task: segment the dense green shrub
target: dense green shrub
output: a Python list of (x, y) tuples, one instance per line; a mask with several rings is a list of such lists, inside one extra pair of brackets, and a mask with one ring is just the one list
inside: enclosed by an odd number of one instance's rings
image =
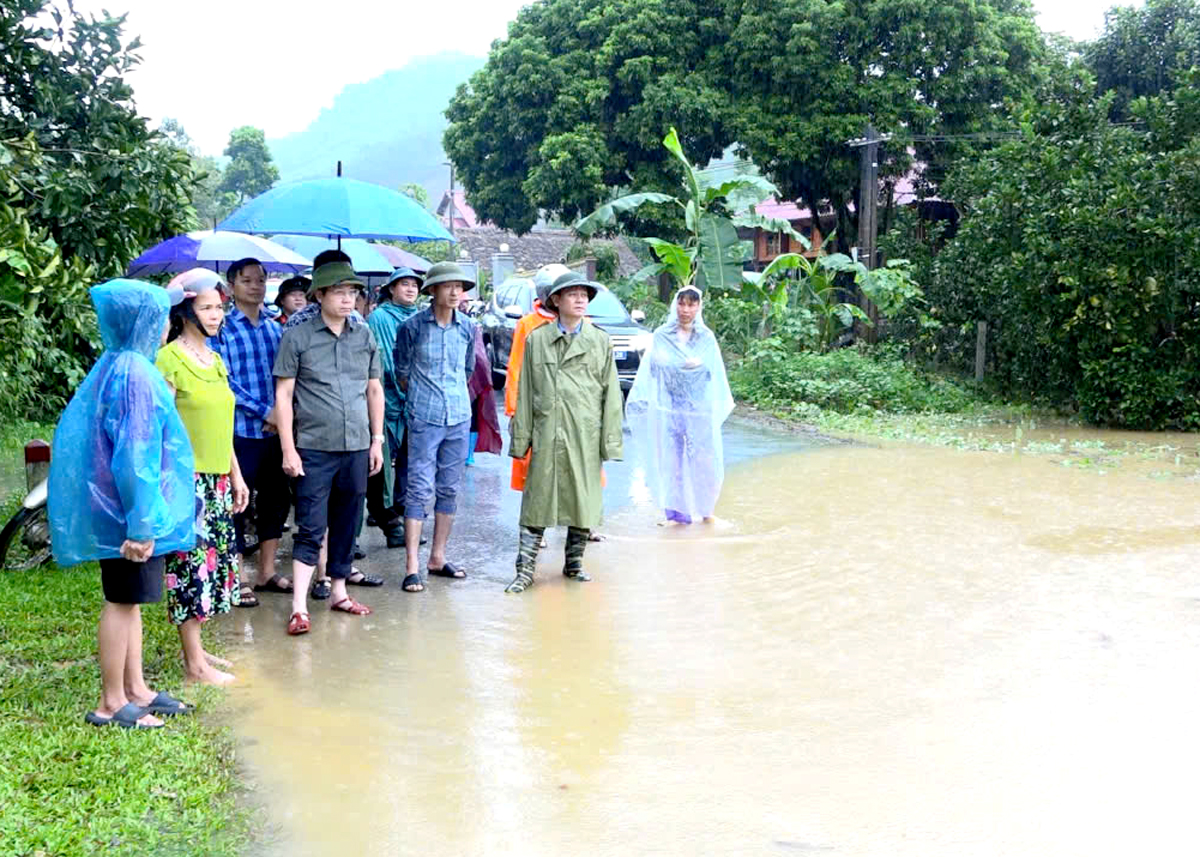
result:
[(970, 392), (941, 377), (917, 369), (899, 357), (895, 348), (884, 347), (839, 349), (825, 354), (809, 353), (789, 354), (778, 340), (772, 337), (755, 344), (749, 357), (732, 369), (731, 385), (736, 396), (763, 407), (792, 409), (805, 405), (845, 413), (866, 409), (900, 412), (956, 412), (967, 408), (974, 399)]

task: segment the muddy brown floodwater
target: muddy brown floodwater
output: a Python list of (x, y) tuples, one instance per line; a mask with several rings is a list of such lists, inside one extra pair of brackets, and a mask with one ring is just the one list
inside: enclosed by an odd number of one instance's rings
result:
[(1194, 808), (1200, 759), (1200, 548), (1195, 481), (1067, 469), (1037, 457), (902, 446), (810, 445), (737, 424), (729, 428), (731, 459), (717, 525), (658, 530), (635, 461), (610, 466), (605, 543), (590, 547), (587, 560), (596, 582), (570, 586), (560, 577), (562, 533), (543, 552), (536, 586), (522, 596), (504, 596), (515, 550), (516, 499), (507, 488), (507, 461), (486, 455), (470, 470), (454, 545), (474, 574), (463, 584), (434, 580), (420, 596), (399, 591), (399, 551), (387, 551), (372, 531), (368, 566), (391, 577), (386, 588), (356, 592), (377, 611), (363, 621), (314, 606), (313, 633), (295, 640), (283, 635), (289, 600), (277, 595), (220, 622), (239, 675), (232, 706), (247, 775), (257, 788), (263, 855), (735, 855), (807, 854), (938, 857), (1196, 854)]

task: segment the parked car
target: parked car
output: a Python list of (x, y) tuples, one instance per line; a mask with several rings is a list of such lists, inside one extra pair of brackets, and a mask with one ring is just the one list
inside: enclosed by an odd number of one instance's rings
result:
[[(535, 293), (534, 280), (526, 278), (510, 278), (499, 285), (479, 318), (493, 371), (493, 384), (498, 389), (504, 386), (514, 331), (518, 320), (532, 310)], [(610, 337), (622, 390), (627, 393), (633, 383), (642, 356), (652, 341), (652, 334), (641, 322), (644, 316), (640, 311), (630, 314), (621, 302), (610, 290), (602, 286), (589, 305), (587, 315), (590, 320)]]

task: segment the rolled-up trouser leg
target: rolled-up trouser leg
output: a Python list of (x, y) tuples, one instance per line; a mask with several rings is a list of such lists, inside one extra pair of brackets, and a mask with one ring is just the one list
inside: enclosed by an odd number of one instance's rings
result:
[(581, 528), (570, 526), (568, 530), (565, 546), (565, 562), (563, 570), (564, 576), (579, 581), (590, 581), (591, 577), (583, 570), (583, 558), (590, 532), (588, 528)]
[(518, 552), (516, 562), (516, 575), (505, 591), (511, 593), (520, 593), (532, 585), (540, 545), (544, 532), (544, 528), (521, 526), (519, 532)]

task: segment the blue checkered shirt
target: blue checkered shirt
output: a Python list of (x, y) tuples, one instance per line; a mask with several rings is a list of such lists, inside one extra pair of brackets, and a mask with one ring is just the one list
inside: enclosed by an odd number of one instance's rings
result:
[(453, 321), (443, 329), (437, 322), (431, 306), (410, 317), (398, 330), (394, 352), (394, 371), (398, 382), (407, 381), (406, 404), (408, 420), (443, 426), (455, 425), (471, 419), (471, 407), (467, 384), (475, 363), (474, 342), (476, 325), (462, 313), (455, 311)]
[(283, 331), (282, 326), (261, 312), (258, 325), (254, 325), (235, 305), (231, 305), (219, 335), (209, 340), (210, 346), (219, 353), (227, 369), (229, 383), (235, 398), (234, 434), (240, 438), (264, 438), (263, 421), (274, 405), (275, 387), (273, 368)]

